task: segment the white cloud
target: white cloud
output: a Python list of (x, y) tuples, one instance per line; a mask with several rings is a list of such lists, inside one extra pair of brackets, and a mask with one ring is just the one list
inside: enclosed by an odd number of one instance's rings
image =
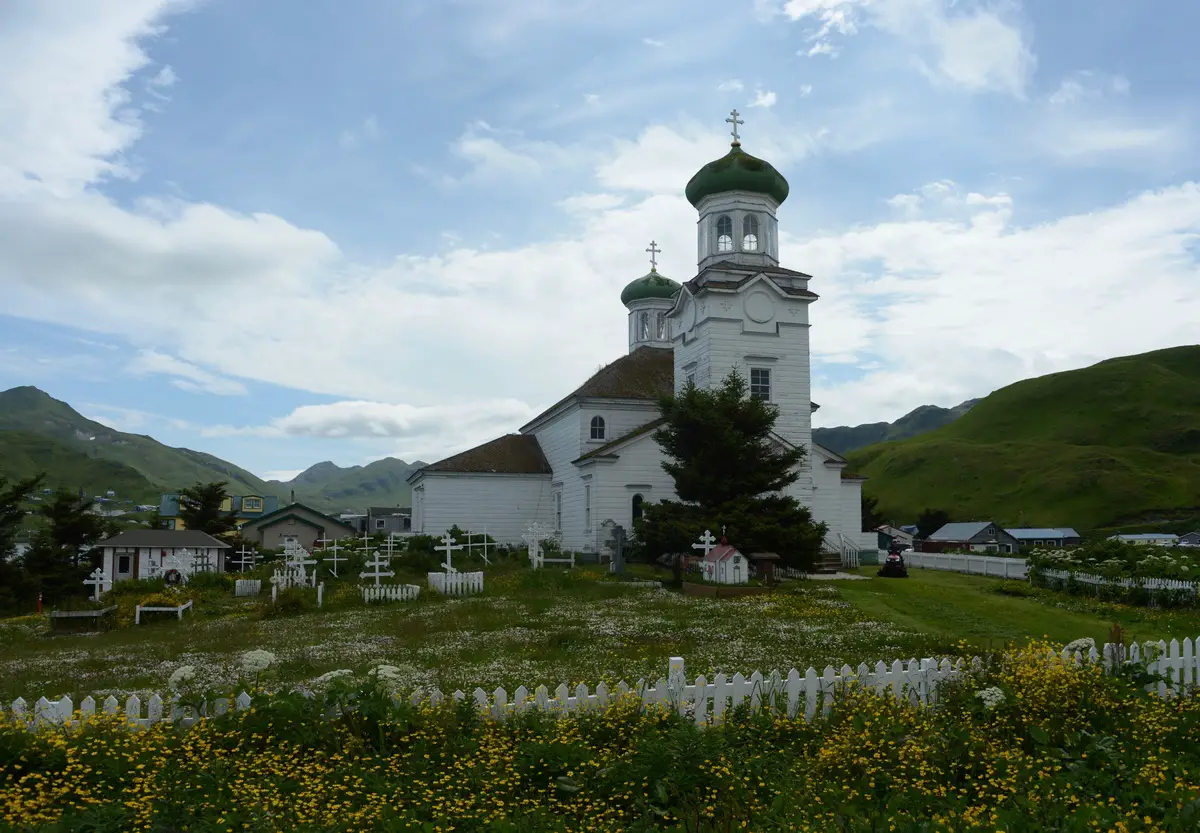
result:
[(130, 362), (126, 369), (130, 373), (137, 376), (156, 375), (173, 376), (172, 384), (183, 390), (196, 393), (209, 393), (217, 395), (244, 395), (248, 392), (241, 382), (216, 375), (192, 364), (156, 350), (144, 350)]
[(816, 22), (816, 28), (807, 35), (810, 55), (835, 54), (834, 37), (846, 38), (857, 33), (862, 23), (890, 34), (914, 49), (918, 67), (933, 81), (959, 87), (973, 92), (994, 91), (1021, 97), (1037, 63), (1016, 21), (1016, 5), (1012, 3), (947, 3), (943, 0), (788, 0), (783, 12), (794, 21)]
[(721, 82), (716, 89), (721, 92), (738, 91), (742, 91), (744, 88), (744, 83), (737, 79), (732, 79)]
[(1047, 98), (1047, 102), (1051, 105), (1060, 107), (1079, 104), (1083, 102), (1100, 100), (1111, 95), (1127, 95), (1130, 88), (1129, 81), (1123, 76), (1088, 70), (1075, 73), (1062, 80), (1057, 88)]
[(664, 41), (647, 37), (641, 41), (646, 45), (653, 47), (660, 48), (666, 45)]
[[(496, 129), (483, 120), (470, 124), (463, 134), (455, 140), (451, 148), (452, 152), (467, 163), (471, 169), (465, 176), (458, 178), (446, 177), (445, 181), (450, 184), (468, 181), (479, 183), (538, 177), (551, 170), (579, 163), (584, 157), (551, 142), (529, 140), (515, 132)], [(600, 100), (598, 95), (586, 94), (585, 100), (593, 104)]]
[(81, 413), (88, 418), (115, 430), (124, 432), (143, 433), (150, 431), (159, 426), (166, 425), (177, 430), (195, 430), (196, 426), (188, 421), (138, 409), (95, 403), (87, 403), (81, 407)]
[(764, 108), (770, 108), (774, 106), (777, 100), (776, 92), (770, 91), (765, 91), (760, 89), (756, 91), (755, 97), (749, 104), (750, 107)]
[(338, 138), (338, 145), (345, 150), (352, 150), (377, 141), (382, 138), (383, 132), (378, 122), (376, 115), (372, 114), (366, 117), (361, 124), (354, 128), (349, 128), (342, 131)]
[(283, 470), (271, 470), (263, 472), (260, 476), (262, 480), (273, 481), (288, 482), (292, 480), (307, 469), (285, 469)]
[(807, 97), (811, 94), (813, 90), (813, 86), (810, 84), (802, 84), (796, 89), (801, 97)]

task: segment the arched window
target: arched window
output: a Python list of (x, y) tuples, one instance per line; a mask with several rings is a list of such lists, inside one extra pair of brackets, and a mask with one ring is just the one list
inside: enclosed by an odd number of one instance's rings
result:
[(600, 416), (596, 416), (591, 419), (590, 426), (590, 436), (592, 440), (601, 440), (605, 439), (605, 420)]
[(644, 499), (641, 494), (635, 494), (632, 499), (632, 520), (635, 521), (642, 517), (642, 510)]
[(639, 340), (647, 340), (651, 338), (650, 319), (649, 313), (644, 311), (639, 314)]
[(666, 315), (661, 312), (657, 312), (657, 338), (664, 341), (667, 337), (666, 329), (667, 329)]
[(717, 221), (717, 252), (729, 252), (733, 250), (732, 232), (733, 232), (731, 217), (722, 214)]
[(758, 251), (758, 246), (759, 223), (757, 216), (752, 214), (746, 214), (743, 219), (743, 232), (742, 251)]

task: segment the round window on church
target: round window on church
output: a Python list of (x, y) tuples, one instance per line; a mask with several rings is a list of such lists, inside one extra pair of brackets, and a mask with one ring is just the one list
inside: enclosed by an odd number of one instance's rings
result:
[(729, 252), (733, 250), (733, 245), (732, 236), (733, 226), (731, 218), (727, 215), (723, 215), (718, 218), (716, 226), (717, 232), (717, 252)]

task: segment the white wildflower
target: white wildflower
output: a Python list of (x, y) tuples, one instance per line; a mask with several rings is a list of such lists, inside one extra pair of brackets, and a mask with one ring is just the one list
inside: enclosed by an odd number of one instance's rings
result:
[(276, 662), (276, 656), (269, 651), (259, 649), (246, 652), (241, 656), (241, 665), (243, 670), (249, 674), (256, 674), (265, 670)]
[(1068, 652), (1088, 653), (1096, 647), (1094, 639), (1089, 637), (1085, 637), (1072, 641), (1065, 646), (1065, 650)]
[(980, 690), (975, 695), (982, 700), (984, 705), (987, 710), (991, 710), (1003, 704), (1006, 699), (1004, 692), (1000, 689), (994, 686)]
[(314, 680), (314, 685), (325, 685), (336, 679), (347, 676), (352, 675), (353, 671), (349, 669), (337, 669), (321, 675)]
[(184, 665), (179, 667), (173, 672), (168, 681), (168, 688), (173, 691), (178, 691), (195, 679), (196, 673), (194, 666), (188, 665)]
[(401, 670), (395, 666), (384, 664), (374, 668), (367, 674), (371, 677), (386, 682), (399, 682), (403, 677)]

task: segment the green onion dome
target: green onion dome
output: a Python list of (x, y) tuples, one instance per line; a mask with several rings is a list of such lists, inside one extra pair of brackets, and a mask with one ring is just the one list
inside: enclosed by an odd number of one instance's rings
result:
[(629, 283), (622, 292), (620, 298), (622, 304), (628, 306), (631, 302), (648, 299), (672, 299), (681, 288), (680, 284), (660, 274), (653, 268), (648, 274)]
[(789, 194), (789, 186), (785, 178), (770, 164), (742, 151), (740, 144), (734, 143), (727, 155), (706, 165), (697, 172), (687, 184), (685, 194), (690, 203), (695, 207), (707, 196), (732, 191), (746, 191), (768, 195), (781, 205)]

